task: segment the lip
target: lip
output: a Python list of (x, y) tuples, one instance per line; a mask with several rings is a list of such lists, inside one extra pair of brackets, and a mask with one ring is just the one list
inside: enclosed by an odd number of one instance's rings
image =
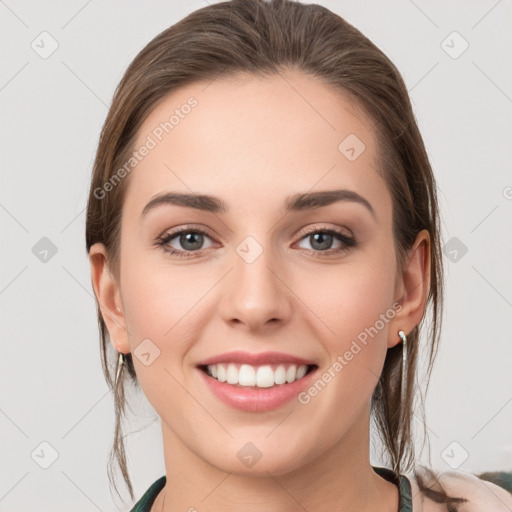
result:
[(204, 366), (221, 363), (233, 363), (248, 364), (254, 366), (269, 364), (275, 364), (284, 363), (302, 365), (314, 365), (317, 363), (285, 353), (274, 352), (251, 353), (244, 351), (232, 351), (226, 353), (217, 355), (204, 360), (198, 363), (196, 366)]
[(316, 365), (302, 378), (292, 383), (288, 383), (274, 386), (270, 388), (242, 387), (220, 382), (206, 373), (201, 368), (196, 368), (203, 380), (213, 395), (227, 405), (246, 412), (263, 412), (278, 409), (295, 398), (303, 391), (310, 386), (318, 371), (318, 367)]

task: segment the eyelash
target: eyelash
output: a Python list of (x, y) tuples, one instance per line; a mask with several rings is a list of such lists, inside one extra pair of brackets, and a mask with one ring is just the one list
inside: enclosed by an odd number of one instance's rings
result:
[[(207, 231), (199, 228), (186, 227), (175, 231), (168, 232), (157, 239), (156, 243), (163, 251), (172, 256), (176, 256), (180, 258), (192, 258), (197, 257), (201, 250), (189, 251), (176, 250), (167, 246), (169, 242), (181, 234), (188, 233), (201, 234), (206, 236), (212, 238)], [(309, 236), (319, 233), (333, 235), (345, 245), (343, 247), (332, 250), (319, 251), (311, 249), (307, 249), (308, 252), (312, 253), (317, 257), (328, 256), (336, 253), (341, 253), (349, 250), (357, 245), (355, 238), (346, 235), (344, 231), (333, 228), (317, 228), (303, 234), (299, 241), (301, 241)]]

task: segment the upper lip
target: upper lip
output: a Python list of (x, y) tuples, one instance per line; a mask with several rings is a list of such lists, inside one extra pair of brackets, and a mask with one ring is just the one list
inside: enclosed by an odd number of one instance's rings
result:
[(274, 352), (251, 353), (243, 351), (233, 351), (214, 356), (199, 362), (197, 366), (204, 366), (228, 362), (244, 364), (248, 364), (254, 366), (269, 364), (287, 363), (301, 365), (314, 365), (315, 363), (299, 357), (284, 353)]

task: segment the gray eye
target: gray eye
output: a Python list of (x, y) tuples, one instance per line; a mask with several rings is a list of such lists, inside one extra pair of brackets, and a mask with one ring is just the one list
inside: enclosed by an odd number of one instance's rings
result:
[(211, 246), (212, 245), (205, 247), (204, 245), (206, 240), (210, 240), (208, 236), (200, 232), (192, 230), (184, 230), (178, 233), (177, 233), (170, 238), (167, 242), (167, 244), (176, 250), (181, 251), (188, 251), (188, 252), (201, 250)]
[(203, 242), (204, 236), (199, 233), (190, 232), (190, 233), (179, 235), (179, 241), (181, 245), (184, 249), (191, 250), (197, 250), (201, 248)]
[[(328, 250), (333, 248), (333, 242), (338, 241), (338, 245), (342, 243), (338, 240), (338, 236), (334, 236), (333, 234), (323, 231), (317, 231), (307, 235), (302, 239), (301, 244), (305, 241), (310, 242), (310, 247), (302, 247), (302, 248), (315, 250), (316, 251), (323, 251)], [(340, 247), (340, 245), (337, 246)]]

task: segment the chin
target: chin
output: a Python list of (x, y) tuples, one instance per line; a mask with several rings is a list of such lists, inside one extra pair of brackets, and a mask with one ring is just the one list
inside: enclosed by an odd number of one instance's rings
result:
[[(300, 451), (288, 445), (285, 450), (281, 450), (277, 451), (274, 447), (270, 447), (263, 439), (260, 443), (256, 442), (233, 443), (238, 446), (226, 449), (225, 445), (219, 452), (211, 453), (207, 457), (203, 457), (208, 463), (224, 472), (246, 476), (261, 477), (268, 477), (269, 473), (275, 476), (283, 475), (291, 472), (303, 466), (306, 462), (303, 455), (301, 456)], [(256, 446), (263, 446), (261, 450)]]

